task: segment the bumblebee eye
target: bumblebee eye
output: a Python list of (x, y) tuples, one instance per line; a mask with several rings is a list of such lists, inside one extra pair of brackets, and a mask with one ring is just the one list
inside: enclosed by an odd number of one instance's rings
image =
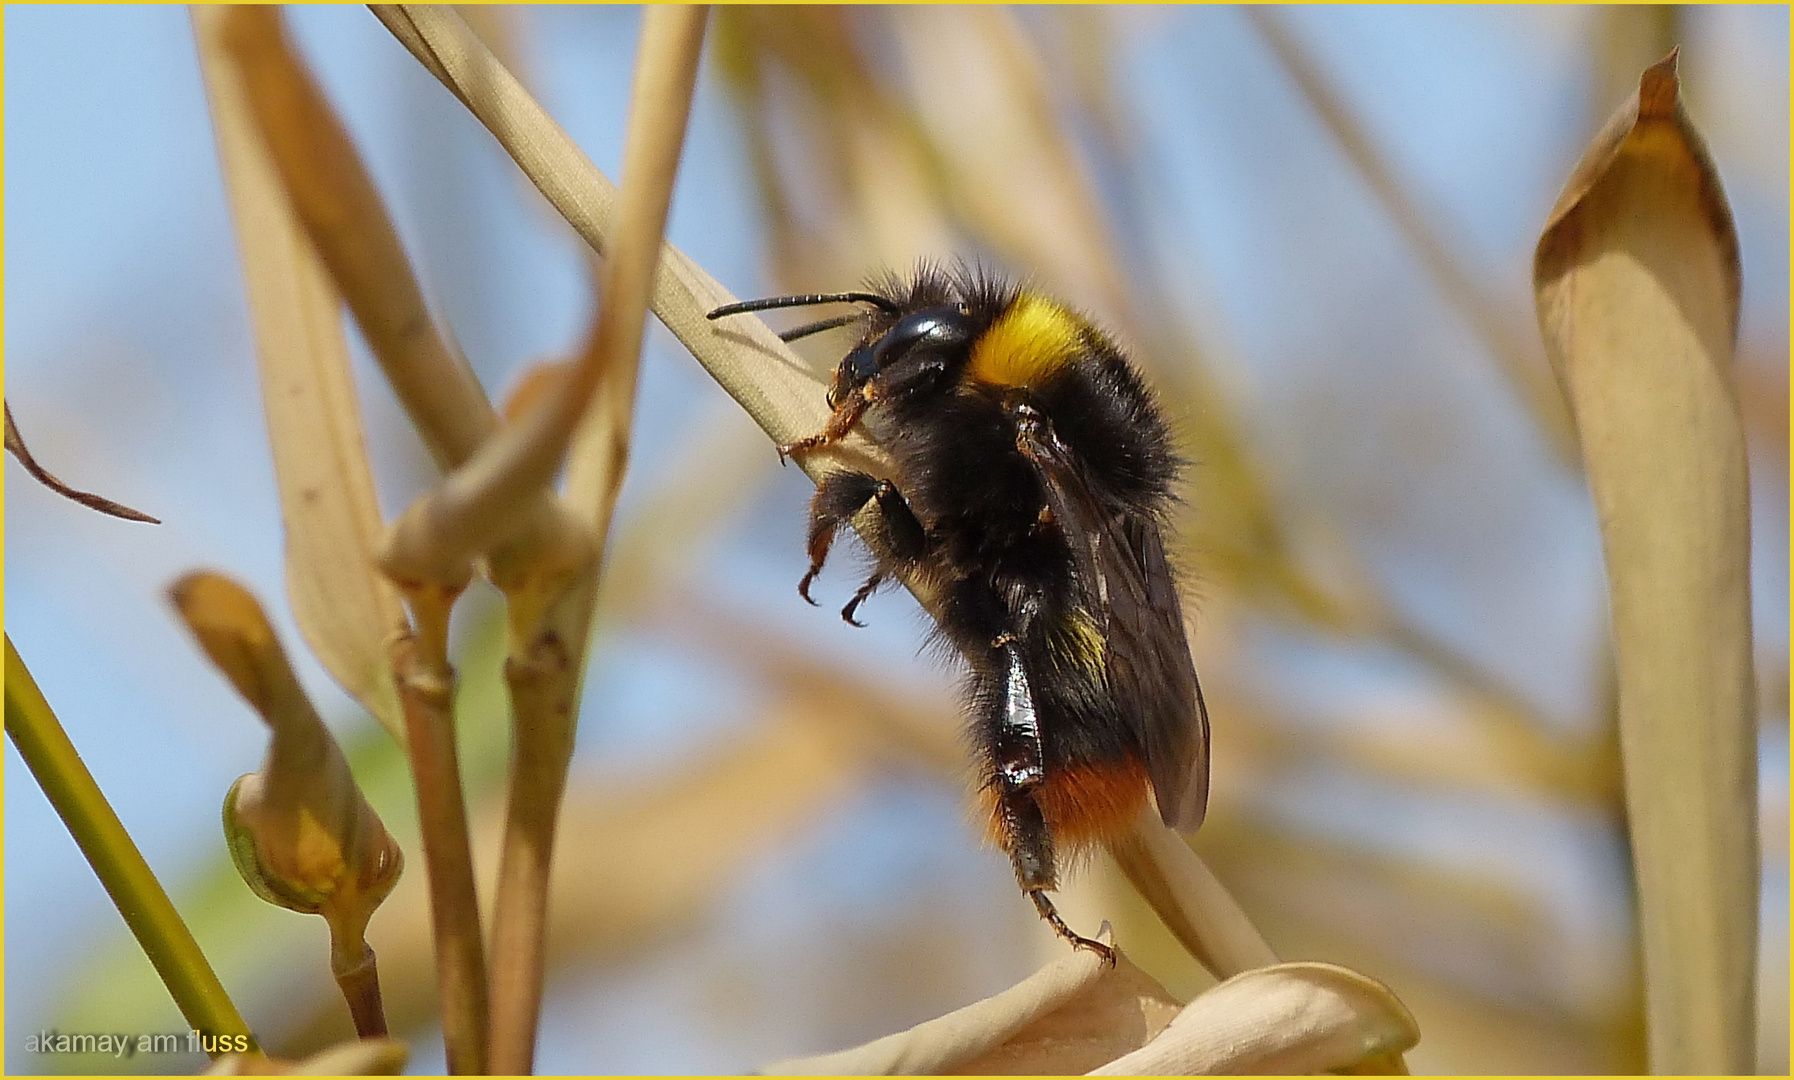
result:
[(973, 335), (965, 305), (943, 305), (912, 313), (898, 322), (872, 348), (875, 369), (880, 369), (919, 348), (938, 353), (970, 346)]

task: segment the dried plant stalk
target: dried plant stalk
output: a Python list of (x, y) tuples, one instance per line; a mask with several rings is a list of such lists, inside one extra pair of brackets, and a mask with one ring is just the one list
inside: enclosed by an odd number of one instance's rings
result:
[(421, 589), (410, 598), (421, 632), (395, 641), (391, 655), (409, 735), (408, 747), (419, 807), (419, 824), (430, 891), (430, 910), (449, 1072), (462, 1075), (485, 1073), (488, 1018), (488, 980), (473, 872), (473, 863), (455, 739), (453, 712), (454, 673), (446, 655), (447, 614), (455, 595), (446, 593), (433, 601)]
[[(643, 17), (624, 153), (625, 178), (615, 244), (603, 267), (603, 306), (589, 345), (551, 404), (536, 411), (563, 441), (591, 403), (570, 479), (569, 499), (602, 543), (625, 469), (644, 321), (696, 81), (707, 7), (648, 8)], [(594, 599), (598, 558), (594, 556), (574, 586), (547, 603), (559, 609), (507, 659), (506, 676), (512, 692), (515, 737), (512, 773), (494, 927), (492, 1066), (500, 1073), (530, 1072), (543, 988), (550, 867), (557, 821), (573, 747), (581, 662)]]
[(1651, 1066), (1655, 1072), (1741, 1073), (1753, 1067), (1758, 880), (1756, 699), (1752, 671), (1749, 578), (1749, 497), (1744, 435), (1729, 374), (1739, 318), (1740, 267), (1731, 216), (1705, 144), (1681, 107), (1675, 53), (1644, 72), (1637, 93), (1596, 137), (1561, 194), (1536, 249), (1534, 275), (1540, 327), (1573, 408), (1603, 538), (1618, 664), (1620, 740), (1643, 937)]
[(235, 217), (257, 346), (264, 409), (282, 506), (288, 592), (294, 615), (310, 646), (326, 668), (402, 744), (405, 728), (385, 652), (388, 639), (408, 626), (397, 592), (374, 566), (374, 552), (382, 527), (366, 452), (341, 317), (341, 300), (298, 223), (254, 122), (241, 74), (226, 54), (222, 36), (230, 14), (222, 7), (193, 7), (191, 13), (227, 187)]

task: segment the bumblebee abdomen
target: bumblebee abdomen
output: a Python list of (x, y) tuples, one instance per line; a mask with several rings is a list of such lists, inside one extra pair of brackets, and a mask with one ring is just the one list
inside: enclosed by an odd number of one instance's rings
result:
[[(1112, 762), (1080, 762), (1051, 769), (1044, 782), (1029, 792), (1055, 842), (1069, 852), (1087, 848), (1126, 832), (1146, 807), (1150, 782), (1145, 768), (1132, 757)], [(1006, 835), (1006, 817), (999, 809), (1000, 790), (994, 785), (986, 785), (979, 794), (987, 829), (993, 840), (1008, 851), (1017, 839)]]

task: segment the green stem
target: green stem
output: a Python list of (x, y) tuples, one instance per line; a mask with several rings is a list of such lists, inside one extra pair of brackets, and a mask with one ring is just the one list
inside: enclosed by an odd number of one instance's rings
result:
[[(253, 1048), (255, 1039), (161, 885), (92, 777), (7, 635), (5, 641), (5, 728), (31, 772), (76, 841), (189, 1024), (204, 1035), (247, 1035)], [(229, 1045), (228, 1041), (212, 1039), (214, 1045)]]

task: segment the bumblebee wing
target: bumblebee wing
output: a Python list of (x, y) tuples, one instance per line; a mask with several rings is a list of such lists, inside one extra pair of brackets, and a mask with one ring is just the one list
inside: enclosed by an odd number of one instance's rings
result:
[(1103, 536), (1100, 564), (1108, 587), (1108, 674), (1111, 690), (1124, 714), (1134, 720), (1163, 821), (1174, 829), (1195, 830), (1205, 818), (1209, 775), (1209, 719), (1187, 641), (1179, 600), (1156, 521), (1127, 517)]
[(1156, 521), (1106, 508), (1093, 494), (1069, 453), (1042, 420), (1018, 425), (1018, 446), (1035, 465), (1049, 503), (1076, 559), (1076, 572), (1090, 608), (1104, 621), (1105, 667), (1110, 693), (1138, 740), (1164, 823), (1176, 829), (1193, 830), (1202, 823), (1207, 804), (1209, 721), (1185, 634), (1179, 600)]

